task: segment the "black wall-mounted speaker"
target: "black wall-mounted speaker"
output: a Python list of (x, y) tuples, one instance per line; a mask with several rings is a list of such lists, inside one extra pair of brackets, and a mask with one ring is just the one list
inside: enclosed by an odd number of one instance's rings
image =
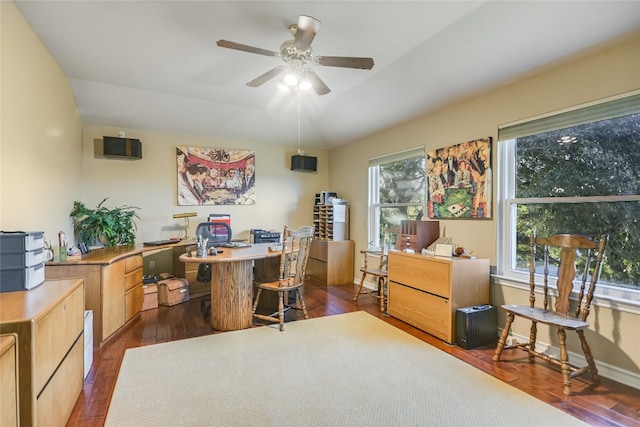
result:
[(291, 158), (291, 171), (310, 172), (316, 172), (317, 168), (317, 157), (306, 156), (302, 155), (293, 155)]
[(128, 160), (137, 160), (142, 158), (142, 152), (141, 141), (138, 139), (103, 136), (103, 157), (110, 158)]

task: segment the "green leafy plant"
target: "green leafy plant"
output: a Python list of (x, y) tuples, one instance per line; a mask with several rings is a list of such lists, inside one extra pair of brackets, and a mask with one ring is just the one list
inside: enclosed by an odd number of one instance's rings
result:
[(75, 201), (70, 216), (72, 218), (75, 236), (78, 242), (84, 242), (87, 246), (99, 242), (106, 246), (110, 246), (132, 244), (135, 242), (135, 232), (137, 228), (133, 218), (140, 218), (135, 211), (140, 208), (126, 205), (110, 209), (102, 205), (109, 199), (105, 198), (93, 209), (88, 208), (81, 202)]

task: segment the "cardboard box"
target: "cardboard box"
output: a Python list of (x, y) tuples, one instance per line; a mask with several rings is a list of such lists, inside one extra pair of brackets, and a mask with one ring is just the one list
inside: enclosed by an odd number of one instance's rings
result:
[(171, 306), (189, 301), (189, 282), (183, 278), (174, 278), (166, 279), (158, 282), (158, 301), (160, 305), (166, 305)]
[(155, 283), (143, 284), (144, 297), (142, 311), (158, 308), (158, 287)]

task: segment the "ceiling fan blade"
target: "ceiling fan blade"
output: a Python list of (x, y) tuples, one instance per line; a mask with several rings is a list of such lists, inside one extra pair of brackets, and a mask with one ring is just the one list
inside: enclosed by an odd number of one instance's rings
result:
[(319, 77), (313, 70), (307, 69), (305, 71), (305, 78), (311, 83), (312, 87), (317, 94), (320, 95), (328, 94), (331, 90)]
[(373, 68), (374, 62), (372, 58), (347, 57), (327, 56), (315, 56), (315, 62), (320, 65), (327, 66), (350, 68), (363, 69), (369, 70)]
[(295, 48), (303, 52), (309, 50), (309, 49), (314, 38), (319, 29), (321, 22), (310, 16), (300, 15), (298, 21), (294, 42)]
[(226, 40), (218, 40), (217, 43), (218, 46), (237, 50), (268, 56), (278, 56), (278, 53), (273, 51), (246, 45)]
[(257, 87), (263, 84), (272, 79), (280, 74), (284, 71), (284, 67), (279, 66), (270, 70), (247, 83), (247, 86), (253, 87)]

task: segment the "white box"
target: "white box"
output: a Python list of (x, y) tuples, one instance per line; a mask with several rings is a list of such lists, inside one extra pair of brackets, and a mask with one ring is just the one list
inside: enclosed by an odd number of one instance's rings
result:
[(85, 310), (84, 315), (84, 378), (86, 379), (91, 368), (93, 360), (93, 314), (92, 310)]

